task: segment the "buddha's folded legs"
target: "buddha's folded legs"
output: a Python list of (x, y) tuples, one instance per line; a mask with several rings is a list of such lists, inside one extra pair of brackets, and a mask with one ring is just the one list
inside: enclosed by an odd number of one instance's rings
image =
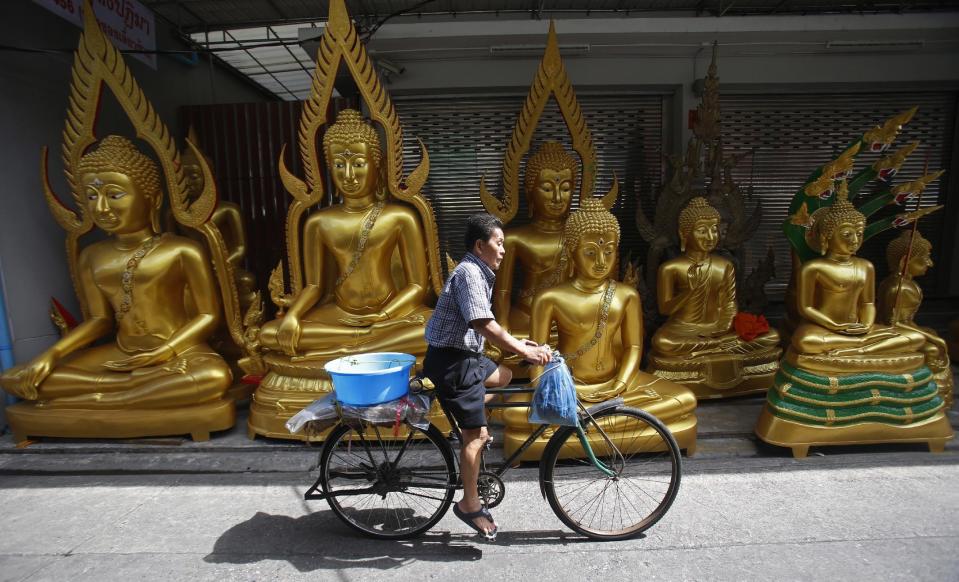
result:
[(873, 326), (869, 333), (862, 335), (849, 335), (836, 333), (814, 324), (805, 322), (797, 327), (792, 337), (792, 347), (802, 354), (817, 354), (828, 353), (836, 355), (875, 354), (913, 352), (921, 350), (925, 340), (921, 333), (900, 326), (892, 327)]
[(778, 347), (779, 337), (776, 332), (770, 331), (750, 341), (741, 340), (735, 331), (730, 331), (721, 335), (715, 336), (708, 335), (708, 330), (696, 326), (679, 323), (673, 324), (667, 323), (658, 329), (652, 339), (652, 349), (655, 354), (668, 357), (687, 357), (719, 352), (734, 354), (746, 354)]
[[(163, 408), (189, 405), (218, 399), (231, 386), (232, 374), (228, 365), (220, 356), (205, 346), (197, 346), (163, 364), (140, 369), (130, 372), (115, 372), (104, 369), (99, 370), (82, 367), (76, 362), (70, 362), (54, 370), (40, 387), (38, 396), (44, 407), (95, 408)], [(112, 346), (101, 346), (109, 351), (120, 351)]]

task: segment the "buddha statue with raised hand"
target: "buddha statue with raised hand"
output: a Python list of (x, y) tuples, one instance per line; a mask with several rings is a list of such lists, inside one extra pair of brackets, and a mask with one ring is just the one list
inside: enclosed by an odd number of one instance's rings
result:
[[(263, 347), (307, 360), (331, 359), (352, 352), (398, 351), (417, 354), (425, 352), (423, 325), (432, 310), (424, 304), (429, 291), (429, 279), (422, 225), (415, 211), (408, 205), (388, 202), (381, 185), (382, 153), (377, 132), (356, 110), (347, 109), (340, 112), (323, 137), (323, 149), (339, 203), (322, 209), (310, 215), (304, 226), (305, 268), (305, 285), (282, 317), (263, 326), (260, 337)], [(402, 266), (402, 285), (393, 277), (392, 267), (394, 255)]]
[(806, 239), (810, 247), (821, 255), (803, 262), (798, 272), (796, 298), (800, 320), (756, 428), (757, 435), (766, 442), (791, 447), (796, 457), (804, 457), (812, 445), (893, 442), (925, 442), (933, 450), (940, 450), (953, 435), (936, 387), (923, 350), (928, 338), (913, 326), (901, 324), (883, 325), (877, 323), (874, 266), (867, 260), (856, 256), (867, 230), (866, 217), (849, 202), (846, 181), (841, 181), (833, 204), (815, 211)]
[(731, 261), (714, 252), (719, 240), (720, 213), (701, 197), (693, 198), (679, 214), (678, 225), (681, 255), (662, 264), (658, 269), (657, 296), (660, 312), (669, 318), (653, 335), (649, 371), (659, 376), (679, 382), (693, 389), (698, 398), (713, 398), (759, 391), (764, 392), (772, 382), (781, 353), (778, 334), (768, 329), (743, 338), (733, 325), (737, 315), (735, 267)]
[[(176, 415), (165, 410), (218, 402), (232, 381), (228, 364), (205, 343), (220, 322), (220, 304), (209, 258), (203, 245), (189, 238), (160, 233), (158, 217), (163, 198), (157, 165), (124, 137), (108, 136), (80, 159), (76, 171), (82, 191), (84, 211), (108, 237), (81, 250), (77, 264), (78, 290), (88, 313), (84, 321), (28, 365), (8, 371), (1, 379), (5, 390), (37, 404), (32, 411), (9, 410), (14, 426), (22, 414), (35, 418), (44, 414), (43, 409), (64, 409), (94, 418), (97, 410), (109, 410), (117, 418), (128, 416), (131, 424), (144, 417), (138, 410)], [(129, 430), (105, 426), (67, 436), (131, 436)], [(93, 347), (89, 346), (115, 330), (115, 341)], [(164, 434), (155, 428), (143, 427), (145, 434)], [(46, 429), (23, 429), (32, 434), (45, 434)], [(206, 431), (186, 431), (202, 435)], [(55, 410), (48, 416), (59, 417)], [(232, 406), (228, 426), (232, 424)]]
[(885, 324), (905, 327), (921, 334), (926, 339), (922, 349), (925, 354), (925, 363), (932, 371), (941, 396), (949, 408), (953, 400), (953, 381), (947, 342), (931, 328), (917, 325), (915, 317), (922, 303), (923, 293), (915, 278), (924, 275), (932, 265), (932, 245), (918, 230), (912, 231), (905, 230), (887, 245), (886, 256), (890, 274), (880, 283), (878, 295), (878, 319)]
[[(540, 293), (533, 299), (530, 340), (545, 344), (554, 325), (558, 332), (557, 348), (564, 356), (574, 378), (579, 398), (585, 402), (594, 403), (621, 397), (627, 406), (642, 408), (655, 415), (670, 428), (681, 447), (691, 454), (695, 450), (696, 436), (695, 395), (688, 388), (640, 370), (643, 336), (640, 295), (636, 289), (615, 279), (620, 230), (617, 220), (596, 197), (583, 200), (581, 208), (569, 217), (564, 230), (564, 247), (572, 266), (572, 278)], [(506, 424), (504, 447), (506, 455), (519, 448), (533, 427), (528, 422), (526, 408), (506, 409), (504, 416)], [(523, 460), (539, 459), (547, 436), (524, 452)], [(537, 378), (544, 369), (531, 367), (530, 376)]]

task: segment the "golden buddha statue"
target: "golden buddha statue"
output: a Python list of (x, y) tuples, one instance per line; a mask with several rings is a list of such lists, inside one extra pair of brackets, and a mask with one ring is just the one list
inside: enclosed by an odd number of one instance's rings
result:
[[(30, 402), (8, 407), (7, 414), (18, 441), (29, 435), (119, 437), (190, 433), (198, 440), (206, 440), (210, 431), (227, 429), (235, 422), (232, 404), (221, 398), (231, 382), (230, 366), (205, 343), (221, 320), (217, 287), (204, 246), (190, 239), (159, 231), (159, 214), (163, 197), (157, 165), (122, 136), (109, 136), (80, 158), (75, 174), (83, 194), (84, 211), (108, 237), (81, 250), (77, 264), (80, 295), (88, 313), (84, 321), (30, 363), (10, 370), (0, 378), (3, 389)], [(116, 327), (115, 341), (89, 348), (92, 343), (111, 334)]]
[[(578, 172), (578, 161), (557, 142), (547, 142), (527, 160), (524, 185), (532, 223), (506, 230), (504, 244), (506, 253), (498, 273), (494, 291), (493, 310), (498, 322), (514, 336), (522, 339), (529, 336), (530, 311), (533, 298), (537, 293), (561, 283), (568, 277), (568, 262), (564, 252), (563, 237), (564, 225), (568, 216)], [(511, 294), (516, 273), (522, 273), (517, 300), (513, 303)]]
[[(234, 401), (222, 397), (232, 381), (229, 365), (206, 343), (221, 321), (225, 321), (232, 337), (247, 355), (238, 363), (247, 371), (258, 370), (258, 357), (245, 339), (234, 279), (221, 234), (210, 220), (216, 200), (211, 170), (202, 158), (198, 159), (205, 186), (193, 199), (188, 195), (179, 150), (119, 53), (104, 34), (94, 16), (90, 0), (84, 0), (83, 29), (73, 63), (69, 102), (61, 148), (65, 174), (76, 208), (65, 206), (48, 181), (46, 147), (40, 156), (44, 197), (56, 222), (66, 231), (67, 262), (84, 320), (28, 364), (8, 370), (0, 379), (0, 387), (25, 400), (4, 410), (17, 441), (33, 436), (78, 437), (130, 437), (189, 434), (196, 440), (206, 440), (211, 432), (228, 429), (235, 423)], [(116, 135), (97, 140), (96, 126), (104, 91), (110, 90), (140, 139), (152, 149), (157, 161), (140, 152), (131, 141)], [(159, 215), (167, 194), (177, 223), (203, 233), (205, 243), (161, 231)], [(107, 237), (82, 247), (80, 240), (96, 225)], [(256, 323), (256, 310), (251, 309), (245, 322)]]
[[(286, 295), (281, 264), (270, 281), (271, 295), (282, 311), (257, 332), (268, 371), (252, 397), (248, 427), (251, 438), (260, 435), (290, 439), (324, 438), (320, 436), (291, 435), (284, 425), (290, 416), (333, 389), (324, 365), (335, 358), (357, 352), (404, 352), (422, 359), (426, 350), (424, 331), (436, 295), (442, 287), (437, 229), (430, 204), (420, 193), (428, 175), (429, 159), (421, 143), (422, 161), (407, 177), (403, 176), (402, 128), (391, 100), (372, 70), (372, 65), (342, 0), (331, 1), (329, 22), (320, 41), (319, 52), (330, 57), (318, 58), (311, 92), (299, 120), (300, 154), (306, 180), (302, 180), (287, 170), (282, 151), (279, 164), (281, 179), (294, 199), (287, 214), (287, 251), (291, 294)], [(326, 122), (330, 96), (340, 61), (352, 75), (374, 121), (384, 131), (383, 146), (377, 128), (353, 108), (340, 111), (331, 125)], [(335, 189), (332, 205), (316, 210), (302, 221), (304, 212), (324, 199), (324, 172)], [(322, 148), (316, 147), (322, 130)]]
[[(584, 402), (595, 403), (618, 397), (624, 399), (626, 405), (641, 408), (655, 415), (670, 428), (682, 448), (692, 455), (696, 444), (696, 397), (688, 388), (640, 370), (643, 335), (640, 296), (635, 288), (617, 282), (614, 277), (620, 233), (618, 221), (597, 198), (586, 198), (579, 210), (571, 214), (564, 229), (564, 245), (573, 267), (572, 278), (537, 295), (532, 306), (530, 339), (539, 343), (547, 342), (554, 324), (558, 332), (557, 349), (563, 354), (574, 378), (579, 398)], [(528, 421), (528, 408), (512, 408), (505, 411), (504, 454), (509, 455), (520, 447), (534, 427)], [(521, 460), (540, 459), (548, 434), (524, 452)], [(536, 379), (544, 368), (531, 367), (530, 376)]]
[(878, 319), (888, 325), (900, 325), (919, 333), (926, 339), (923, 348), (925, 363), (933, 373), (933, 378), (948, 409), (953, 402), (953, 381), (947, 344), (933, 329), (917, 325), (914, 320), (922, 301), (923, 295), (921, 287), (916, 283), (915, 278), (924, 275), (933, 264), (931, 257), (932, 244), (916, 231), (904, 231), (887, 245), (886, 255), (890, 273), (879, 285)]
[(692, 389), (698, 398), (711, 398), (765, 391), (772, 383), (781, 353), (778, 333), (769, 329), (747, 340), (740, 337), (733, 324), (737, 313), (735, 267), (731, 261), (713, 252), (719, 242), (720, 213), (703, 198), (698, 197), (691, 200), (678, 216), (679, 241), (683, 255), (660, 264), (657, 281), (658, 310), (669, 319), (654, 333), (649, 361), (649, 371), (661, 377), (679, 382)]
[(803, 457), (813, 445), (894, 442), (925, 442), (933, 450), (940, 450), (953, 435), (931, 372), (925, 365), (925, 336), (911, 326), (898, 323), (888, 326), (876, 324), (874, 265), (855, 255), (864, 240), (867, 218), (849, 202), (845, 180), (840, 183), (835, 202), (816, 211), (806, 237), (807, 244), (821, 256), (803, 262), (799, 269), (796, 292), (797, 310), (800, 320), (756, 428), (757, 435), (766, 442), (792, 448), (795, 457)]
[[(260, 333), (260, 341), (265, 348), (307, 361), (321, 361), (356, 352), (396, 351), (417, 354), (425, 354), (424, 325), (432, 311), (425, 303), (430, 290), (426, 251), (421, 222), (415, 211), (407, 205), (385, 201), (380, 181), (382, 153), (377, 132), (356, 110), (347, 109), (340, 112), (323, 137), (323, 149), (339, 202), (309, 215), (304, 228), (305, 254), (305, 286), (293, 299), (283, 317), (265, 324)], [(393, 277), (392, 264), (395, 255), (402, 265), (402, 285)]]
[[(480, 196), (486, 210), (507, 225), (513, 220), (518, 210), (519, 175), (522, 158), (529, 148), (541, 114), (550, 98), (554, 98), (570, 134), (572, 147), (579, 159), (555, 141), (547, 141), (527, 159), (523, 187), (527, 201), (530, 223), (505, 229), (506, 255), (498, 272), (493, 301), (493, 311), (499, 324), (517, 338), (527, 338), (529, 333), (531, 305), (537, 294), (566, 280), (570, 273), (563, 240), (564, 227), (574, 195), (582, 200), (591, 196), (595, 185), (596, 154), (592, 138), (561, 59), (555, 25), (551, 20), (545, 51), (523, 107), (518, 116), (503, 162), (503, 190), (499, 198), (487, 191), (484, 178), (480, 185)], [(526, 376), (528, 371), (513, 354), (502, 359), (518, 379)], [(618, 194), (618, 184), (614, 179), (612, 189), (601, 199), (606, 208), (611, 208)], [(521, 276), (518, 286), (515, 279), (520, 272)], [(493, 347), (493, 356), (499, 355)], [(579, 178), (579, 191), (575, 191)]]

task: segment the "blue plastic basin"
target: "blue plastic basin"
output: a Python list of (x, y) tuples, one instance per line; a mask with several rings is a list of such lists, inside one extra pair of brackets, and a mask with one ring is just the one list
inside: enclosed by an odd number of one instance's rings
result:
[(408, 394), (409, 388), (410, 371), (417, 359), (411, 354), (386, 352), (354, 355), (342, 357), (329, 362), (324, 367), (331, 377), (337, 400), (345, 404), (367, 406), (379, 404), (400, 398)]

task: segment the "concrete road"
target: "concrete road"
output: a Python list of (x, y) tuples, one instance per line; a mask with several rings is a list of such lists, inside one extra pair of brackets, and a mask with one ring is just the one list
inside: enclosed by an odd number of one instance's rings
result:
[(504, 529), (495, 545), (480, 542), (450, 512), (431, 534), (407, 543), (384, 542), (357, 537), (341, 524), (324, 503), (301, 500), (311, 477), (304, 471), (255, 473), (76, 475), (0, 475), (0, 580), (358, 580), (500, 580), (514, 582), (564, 580), (959, 580), (959, 456), (954, 449), (936, 456), (915, 448), (880, 452), (847, 451), (796, 461), (787, 457), (691, 459), (678, 498), (665, 519), (639, 539), (613, 543), (590, 542), (568, 532), (540, 496), (534, 469), (522, 468), (507, 474), (507, 498), (494, 513)]

